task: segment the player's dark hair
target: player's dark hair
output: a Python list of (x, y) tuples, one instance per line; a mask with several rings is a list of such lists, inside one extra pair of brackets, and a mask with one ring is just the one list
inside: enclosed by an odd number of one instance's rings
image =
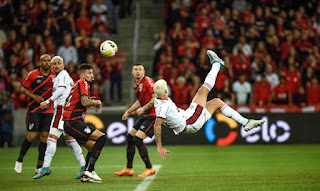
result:
[(91, 64), (83, 63), (85, 64), (81, 64), (78, 68), (79, 75), (80, 74), (82, 73), (86, 70), (88, 70), (93, 68)]
[(144, 65), (140, 63), (136, 63), (132, 66), (134, 67), (135, 66), (143, 66), (144, 68)]

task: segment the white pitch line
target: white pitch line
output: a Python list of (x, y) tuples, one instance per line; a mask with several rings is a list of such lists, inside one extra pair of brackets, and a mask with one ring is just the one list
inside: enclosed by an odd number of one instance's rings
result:
[(149, 176), (145, 178), (144, 179), (137, 187), (134, 191), (144, 191), (148, 188), (149, 184), (151, 184), (153, 180), (156, 176), (156, 175), (159, 171), (159, 169), (163, 166), (161, 165), (154, 165), (153, 167), (155, 168), (156, 172), (154, 175)]

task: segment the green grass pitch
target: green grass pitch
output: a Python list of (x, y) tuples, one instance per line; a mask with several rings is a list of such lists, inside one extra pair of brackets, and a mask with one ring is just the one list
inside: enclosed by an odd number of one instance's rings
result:
[[(206, 190), (320, 190), (320, 145), (254, 145), (219, 147), (211, 145), (200, 146), (165, 146), (170, 152), (168, 156), (165, 160), (161, 159), (155, 146), (148, 146), (149, 154), (152, 164), (161, 166), (155, 177), (147, 188), (148, 191), (187, 190), (197, 191)], [(37, 180), (32, 179), (36, 162), (37, 154), (37, 147), (31, 147), (24, 159), (22, 174), (16, 174), (14, 170), (14, 164), (19, 152), (19, 148), (0, 149), (0, 190), (43, 190), (133, 190), (145, 179), (136, 176), (144, 170), (144, 165), (137, 151), (134, 161), (134, 165), (135, 175), (131, 177), (118, 177), (113, 174), (114, 172), (122, 169), (126, 163), (126, 157), (125, 146), (105, 146), (96, 165), (96, 171), (103, 180), (101, 184), (95, 183), (82, 183), (78, 180), (73, 179), (77, 174), (79, 166), (76, 160), (73, 156), (71, 149), (67, 147), (58, 147), (51, 166), (52, 174)]]

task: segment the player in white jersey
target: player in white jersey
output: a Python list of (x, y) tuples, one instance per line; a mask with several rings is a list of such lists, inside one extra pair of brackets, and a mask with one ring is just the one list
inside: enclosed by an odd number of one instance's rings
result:
[(64, 65), (63, 60), (60, 56), (56, 56), (51, 59), (52, 68), (57, 76), (53, 79), (53, 95), (47, 100), (40, 103), (40, 107), (46, 107), (50, 102), (54, 102), (54, 114), (51, 123), (50, 129), (49, 136), (47, 140), (47, 146), (44, 159), (44, 163), (41, 169), (37, 175), (32, 178), (38, 179), (44, 176), (51, 174), (50, 165), (53, 157), (56, 151), (57, 141), (63, 134), (66, 141), (66, 144), (71, 147), (74, 155), (78, 161), (81, 167), (79, 173), (75, 178), (80, 180), (81, 176), (81, 172), (83, 172), (85, 165), (85, 161), (82, 153), (82, 149), (74, 138), (66, 134), (63, 128), (64, 124), (62, 120), (63, 107), (66, 99), (70, 92), (74, 83), (72, 79), (66, 70), (64, 70)]
[(224, 61), (219, 58), (213, 51), (209, 50), (207, 51), (212, 67), (205, 80), (204, 84), (199, 88), (188, 109), (184, 110), (178, 108), (172, 100), (168, 96), (167, 82), (163, 80), (158, 80), (154, 85), (154, 90), (156, 97), (154, 106), (156, 110), (156, 121), (154, 126), (156, 143), (158, 151), (163, 159), (164, 159), (169, 151), (168, 151), (162, 147), (161, 134), (161, 125), (163, 124), (173, 129), (174, 133), (177, 135), (181, 133), (195, 133), (200, 130), (205, 123), (210, 119), (214, 112), (218, 109), (226, 116), (231, 118), (243, 125), (246, 131), (259, 126), (266, 122), (263, 120), (256, 120), (244, 118), (236, 111), (227, 105), (220, 99), (216, 98), (208, 102), (207, 101), (207, 95), (215, 85), (216, 77), (220, 69), (220, 66), (224, 66)]

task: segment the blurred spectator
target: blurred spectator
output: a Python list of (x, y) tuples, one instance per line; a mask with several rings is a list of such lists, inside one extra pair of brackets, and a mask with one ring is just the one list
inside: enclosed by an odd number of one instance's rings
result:
[(95, 38), (99, 39), (101, 42), (105, 40), (106, 40), (110, 39), (109, 34), (105, 32), (105, 29), (103, 24), (99, 24), (101, 25), (98, 25), (97, 30), (94, 32), (93, 33), (92, 37)]
[(307, 104), (307, 97), (304, 87), (300, 85), (297, 92), (293, 94), (292, 98), (293, 100), (293, 104), (299, 107), (305, 107)]
[(320, 86), (318, 82), (318, 79), (316, 77), (312, 77), (310, 85), (307, 85), (306, 89), (308, 102), (309, 105), (313, 105), (320, 104)]
[(11, 142), (13, 137), (13, 132), (12, 128), (13, 124), (13, 109), (14, 109), (12, 100), (10, 98), (10, 93), (6, 91), (1, 91), (0, 96), (1, 96), (0, 99), (0, 147), (3, 147), (6, 142), (7, 146), (11, 146)]
[(288, 72), (285, 76), (286, 80), (286, 82), (288, 89), (291, 92), (289, 93), (293, 93), (296, 92), (298, 88), (301, 83), (300, 76), (300, 72), (296, 71), (295, 67), (292, 65), (289, 66), (289, 70)]
[(191, 88), (187, 86), (187, 82), (185, 77), (181, 76), (177, 78), (176, 83), (176, 84), (171, 86), (171, 88), (173, 100), (177, 105), (178, 107), (183, 109), (187, 109), (189, 105), (189, 101), (190, 93)]
[(274, 89), (270, 97), (269, 101), (269, 105), (271, 105), (271, 103), (278, 104), (282, 105), (289, 104), (290, 107), (292, 104), (292, 95), (287, 86), (285, 77), (281, 77), (280, 80), (280, 84), (274, 88)]
[(86, 10), (81, 10), (80, 12), (80, 16), (81, 17), (77, 18), (76, 23), (77, 29), (79, 33), (83, 28), (85, 31), (86, 36), (90, 36), (92, 32), (92, 27), (93, 27), (90, 19), (87, 14)]
[(245, 36), (240, 36), (238, 40), (238, 42), (233, 48), (233, 49), (232, 53), (238, 55), (240, 51), (244, 53), (245, 55), (250, 56), (252, 55), (252, 49), (248, 43), (247, 44)]
[(246, 80), (246, 75), (244, 74), (240, 74), (237, 81), (235, 81), (232, 85), (232, 91), (235, 93), (236, 97), (236, 104), (238, 105), (242, 105), (249, 104), (251, 91), (251, 84), (247, 81)]
[(254, 87), (253, 104), (259, 106), (265, 106), (268, 104), (269, 98), (271, 94), (271, 86), (267, 79), (265, 75), (262, 75), (261, 80), (256, 82)]
[(110, 58), (111, 67), (110, 82), (111, 80), (110, 95), (111, 100), (114, 100), (115, 88), (117, 88), (117, 92), (118, 100), (121, 101), (123, 96), (122, 93), (122, 75), (123, 65), (125, 62), (125, 57), (123, 53), (118, 51), (115, 56), (114, 56)]
[(72, 41), (71, 36), (70, 34), (64, 36), (64, 44), (58, 48), (57, 55), (62, 57), (64, 61), (66, 67), (68, 67), (68, 66), (71, 62), (76, 65), (78, 64), (78, 54), (76, 48), (72, 45)]
[(21, 86), (21, 82), (15, 81), (13, 83), (12, 81), (13, 90), (13, 94), (12, 92), (11, 98), (13, 101), (14, 105), (14, 109), (26, 108), (24, 107), (28, 106), (26, 104), (26, 98), (25, 94), (24, 94), (20, 92)]
[(223, 101), (228, 105), (235, 105), (235, 96), (233, 92), (231, 90), (231, 85), (229, 80), (227, 79), (225, 79), (224, 82), (223, 87), (222, 89), (218, 91), (217, 97), (221, 99)]
[(102, 4), (102, 0), (96, 0), (94, 4), (91, 7), (90, 11), (92, 14), (93, 15), (92, 19), (92, 23), (95, 23), (98, 17), (100, 18), (102, 22), (106, 22), (107, 20), (107, 15), (108, 7), (106, 5)]

